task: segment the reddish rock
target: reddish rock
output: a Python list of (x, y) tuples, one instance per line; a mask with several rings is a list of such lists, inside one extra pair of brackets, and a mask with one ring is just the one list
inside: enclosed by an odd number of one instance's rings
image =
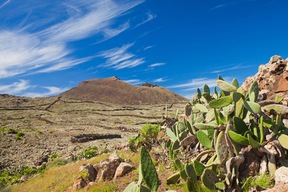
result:
[(254, 81), (258, 82), (260, 92), (259, 97), (260, 95), (259, 100), (274, 100), (277, 94), (278, 95), (282, 97), (283, 97), (282, 104), (284, 105), (288, 105), (288, 63), (288, 59), (284, 60), (283, 60), (281, 56), (276, 55), (271, 57), (269, 63), (262, 65), (259, 66), (258, 71), (254, 76), (250, 77), (249, 76), (243, 84), (242, 83), (242, 88), (246, 91), (248, 91), (250, 86)]
[(280, 77), (279, 81), (277, 85), (277, 88), (276, 88), (275, 92), (284, 92), (286, 91), (287, 93), (288, 89), (288, 72), (284, 72), (281, 76), (281, 79)]

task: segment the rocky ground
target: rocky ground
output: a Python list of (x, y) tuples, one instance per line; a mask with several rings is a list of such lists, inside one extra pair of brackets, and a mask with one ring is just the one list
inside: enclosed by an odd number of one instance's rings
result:
[(61, 158), (70, 159), (77, 157), (81, 151), (92, 146), (96, 146), (101, 150), (110, 150), (115, 147), (120, 147), (127, 144), (128, 138), (137, 134), (138, 129), (147, 123), (157, 124), (162, 121), (162, 116), (168, 113), (171, 117), (175, 113), (176, 109), (182, 109), (185, 102), (171, 106), (172, 103), (152, 105), (139, 105), (133, 106), (110, 104), (101, 102), (83, 101), (57, 97), (45, 98), (38, 98), (34, 99), (7, 95), (0, 95), (0, 168), (3, 169), (15, 168), (21, 166), (29, 166), (36, 167), (40, 165), (42, 161), (46, 161), (48, 157), (54, 154), (60, 155)]

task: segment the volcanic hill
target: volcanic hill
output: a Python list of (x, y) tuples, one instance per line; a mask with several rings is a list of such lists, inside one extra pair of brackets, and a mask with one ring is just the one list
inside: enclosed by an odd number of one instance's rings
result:
[(100, 79), (95, 79), (87, 80), (82, 82), (77, 86), (59, 95), (68, 98), (89, 101), (97, 101), (109, 103), (120, 104), (132, 105), (147, 104), (153, 104), (170, 103), (182, 101), (188, 101), (187, 99), (177, 94), (162, 87), (152, 84), (146, 83), (140, 86), (134, 86), (122, 81), (114, 76), (115, 77)]

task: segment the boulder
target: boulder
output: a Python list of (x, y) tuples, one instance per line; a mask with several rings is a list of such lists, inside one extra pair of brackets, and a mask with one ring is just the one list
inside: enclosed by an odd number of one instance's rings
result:
[(118, 177), (122, 177), (126, 174), (133, 170), (134, 167), (128, 163), (124, 162), (121, 162), (119, 166), (117, 167), (114, 177), (114, 179), (117, 179)]
[(87, 172), (88, 173), (83, 175), (86, 175), (81, 177), (85, 180), (86, 183), (93, 182), (96, 180), (97, 172), (94, 168), (93, 165), (89, 164), (85, 165), (86, 164), (82, 165), (79, 169), (79, 170), (81, 173), (85, 173), (86, 170)]
[(112, 154), (109, 158), (109, 159), (103, 161), (98, 164), (94, 165), (94, 167), (97, 172), (97, 176), (96, 180), (99, 181), (107, 180), (111, 180), (114, 178), (114, 174), (115, 174), (117, 168), (123, 160), (115, 154)]

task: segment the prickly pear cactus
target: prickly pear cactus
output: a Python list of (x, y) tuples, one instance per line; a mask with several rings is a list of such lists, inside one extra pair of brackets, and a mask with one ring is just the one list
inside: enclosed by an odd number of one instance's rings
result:
[(206, 187), (211, 190), (215, 190), (216, 188), (215, 184), (219, 182), (219, 178), (217, 176), (215, 172), (210, 169), (205, 169), (202, 175), (201, 176), (201, 180)]
[(157, 191), (159, 185), (161, 184), (159, 178), (158, 180), (158, 175), (154, 165), (148, 151), (147, 151), (145, 147), (142, 147), (141, 150), (140, 155), (141, 171), (143, 179), (148, 187), (151, 191)]
[(284, 134), (281, 134), (279, 138), (278, 139), (282, 147), (285, 147), (283, 148), (288, 149), (288, 135)]
[[(214, 190), (224, 190), (227, 188), (232, 188), (237, 185), (244, 186), (240, 181), (248, 178), (241, 178), (237, 172), (239, 167), (245, 161), (236, 161), (237, 157), (249, 152), (251, 148), (256, 151), (261, 149), (274, 140), (279, 140), (277, 149), (273, 158), (279, 158), (288, 153), (288, 130), (284, 125), (281, 118), (288, 113), (288, 107), (281, 105), (282, 98), (276, 98), (273, 104), (264, 105), (258, 101), (259, 90), (257, 82), (253, 82), (247, 92), (241, 87), (236, 79), (229, 83), (219, 76), (216, 85), (220, 88), (220, 92), (214, 87), (214, 95), (208, 86), (204, 85), (202, 93), (199, 88), (191, 101), (185, 107), (185, 114), (179, 114), (182, 118), (181, 123), (177, 122), (172, 126), (165, 130), (170, 139), (169, 154), (171, 160), (173, 160), (178, 170), (177, 174), (170, 178), (182, 179), (186, 184), (189, 191), (201, 191), (204, 183), (205, 189)], [(226, 164), (227, 160), (237, 165), (237, 169), (232, 169)], [(269, 161), (269, 167), (278, 165), (281, 162)], [(228, 170), (230, 170), (231, 181), (227, 182), (224, 178), (228, 175)], [(190, 153), (198, 149), (200, 153), (195, 157)], [(272, 155), (263, 149), (262, 153), (266, 153), (267, 158)], [(189, 140), (186, 138), (197, 138), (196, 143)], [(287, 149), (284, 154), (280, 152)]]

